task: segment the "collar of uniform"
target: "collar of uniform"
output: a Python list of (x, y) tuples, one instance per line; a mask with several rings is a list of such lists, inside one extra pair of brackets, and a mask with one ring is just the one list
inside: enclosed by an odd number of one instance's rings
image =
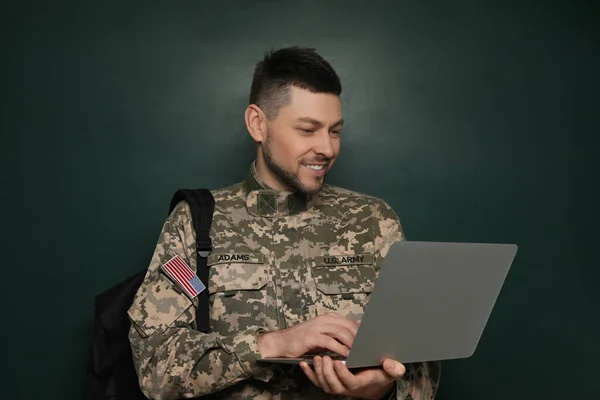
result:
[(249, 214), (264, 217), (279, 217), (297, 214), (308, 210), (314, 206), (315, 196), (307, 196), (302, 194), (289, 191), (283, 191), (272, 189), (263, 182), (258, 175), (256, 169), (255, 162), (253, 162), (244, 182), (244, 186), (246, 193), (246, 206)]

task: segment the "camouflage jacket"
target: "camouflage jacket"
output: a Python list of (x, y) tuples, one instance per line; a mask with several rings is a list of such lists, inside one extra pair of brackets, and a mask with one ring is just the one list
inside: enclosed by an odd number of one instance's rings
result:
[[(215, 208), (211, 231), (213, 250), (208, 258), (211, 332), (207, 334), (194, 330), (196, 298), (192, 300), (177, 287), (160, 267), (177, 254), (196, 271), (195, 235), (188, 206), (182, 202), (174, 210), (165, 222), (146, 276), (129, 311), (132, 326), (130, 336), (134, 361), (142, 390), (152, 399), (174, 399), (200, 397), (226, 399), (340, 399), (344, 397), (328, 395), (311, 383), (298, 366), (272, 365), (258, 362), (257, 334), (285, 328), (333, 310), (352, 319), (360, 319), (378, 272), (379, 261), (393, 241), (404, 239), (399, 220), (389, 205), (379, 199), (327, 185), (317, 195), (306, 198), (296, 194), (270, 190), (260, 182), (253, 165), (245, 180), (230, 187), (213, 191)], [(391, 399), (433, 399), (438, 385), (440, 363), (407, 364), (407, 374), (398, 381)]]

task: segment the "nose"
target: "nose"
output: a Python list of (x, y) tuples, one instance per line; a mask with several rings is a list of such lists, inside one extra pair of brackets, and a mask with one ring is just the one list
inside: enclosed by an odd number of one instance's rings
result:
[(328, 132), (323, 132), (315, 136), (317, 136), (316, 142), (314, 148), (315, 153), (324, 157), (328, 158), (332, 158), (334, 154), (334, 145), (333, 140)]

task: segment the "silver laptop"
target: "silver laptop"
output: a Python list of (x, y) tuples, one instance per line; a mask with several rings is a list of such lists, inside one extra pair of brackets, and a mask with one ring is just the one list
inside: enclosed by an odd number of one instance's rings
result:
[[(504, 283), (517, 251), (517, 246), (513, 244), (456, 243), (400, 241), (392, 244), (385, 258), (374, 289), (371, 295), (351, 349), (347, 358), (338, 355), (333, 358), (343, 360), (348, 368), (358, 368), (380, 366), (384, 358), (391, 358), (403, 363), (407, 363), (467, 358), (473, 355)], [(260, 361), (280, 363), (298, 363), (302, 360), (311, 364), (313, 355), (296, 358), (265, 358)]]

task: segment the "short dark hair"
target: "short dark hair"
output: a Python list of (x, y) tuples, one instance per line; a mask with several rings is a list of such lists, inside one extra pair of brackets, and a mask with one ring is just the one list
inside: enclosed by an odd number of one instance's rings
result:
[(259, 106), (271, 121), (276, 116), (280, 108), (290, 102), (289, 93), (291, 85), (299, 88), (308, 90), (314, 93), (329, 93), (339, 96), (342, 91), (340, 78), (330, 64), (312, 48), (294, 46), (267, 52), (262, 60), (257, 63), (254, 72), (250, 95), (250, 104), (255, 104)]

